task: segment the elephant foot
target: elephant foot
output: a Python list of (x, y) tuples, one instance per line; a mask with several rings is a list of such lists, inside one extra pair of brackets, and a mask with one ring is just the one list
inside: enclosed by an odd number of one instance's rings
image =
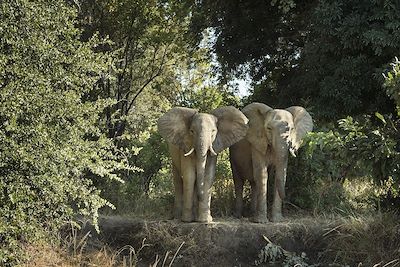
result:
[(284, 220), (284, 216), (283, 218), (282, 214), (275, 214), (277, 215), (272, 215), (271, 217), (271, 221), (274, 222), (282, 222)]
[(193, 217), (192, 217), (191, 213), (189, 214), (183, 214), (181, 218), (182, 221), (185, 222), (191, 222), (193, 221)]
[(242, 213), (240, 212), (235, 211), (234, 213), (233, 211), (233, 215), (234, 217), (239, 219), (242, 218)]
[(209, 214), (205, 215), (200, 215), (197, 220), (199, 222), (209, 223), (212, 222), (213, 219), (211, 215)]
[(266, 216), (262, 216), (258, 215), (258, 216), (251, 217), (250, 220), (251, 222), (260, 223), (265, 223), (269, 222), (268, 218)]
[(171, 219), (181, 220), (182, 216), (182, 213), (175, 213), (173, 214)]

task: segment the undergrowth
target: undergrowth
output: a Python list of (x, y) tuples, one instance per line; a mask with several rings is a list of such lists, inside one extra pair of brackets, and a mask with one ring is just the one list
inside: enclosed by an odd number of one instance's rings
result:
[[(400, 266), (400, 228), (398, 214), (388, 213), (377, 213), (368, 215), (355, 214), (346, 216), (331, 214), (322, 216), (303, 218), (291, 218), (280, 226), (275, 224), (265, 225), (265, 235), (258, 224), (250, 224), (245, 228), (240, 222), (241, 236), (247, 236), (254, 239), (253, 231), (259, 231), (261, 239), (264, 235), (265, 244), (260, 243), (259, 251), (254, 250), (254, 259), (249, 258), (246, 264), (264, 266), (301, 266), (305, 267), (328, 266), (360, 266), (391, 267)], [(224, 255), (226, 249), (221, 241), (212, 237), (221, 234), (234, 233), (237, 226), (231, 225), (227, 222), (216, 232), (212, 231), (213, 225), (196, 224), (188, 225), (174, 221), (161, 223), (157, 222), (148, 223), (138, 220), (143, 227), (135, 228), (137, 232), (127, 232), (130, 238), (125, 244), (111, 244), (106, 240), (93, 238), (91, 232), (81, 229), (72, 228), (68, 235), (62, 238), (63, 244), (40, 243), (28, 246), (24, 249), (31, 258), (23, 267), (34, 266), (63, 266), (67, 267), (82, 266), (102, 266), (106, 267), (117, 266), (132, 267), (142, 263), (148, 266), (172, 266), (177, 263), (189, 266), (194, 263), (201, 265), (210, 264), (210, 255)], [(228, 242), (238, 242), (232, 234)], [(118, 232), (107, 232), (106, 234), (115, 236)], [(225, 264), (230, 262), (228, 257), (223, 259)], [(214, 263), (218, 264), (219, 257)], [(229, 251), (234, 254), (239, 252)]]

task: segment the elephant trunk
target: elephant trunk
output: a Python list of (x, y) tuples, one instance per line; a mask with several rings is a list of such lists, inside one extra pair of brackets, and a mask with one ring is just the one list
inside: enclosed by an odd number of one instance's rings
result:
[(285, 184), (284, 179), (277, 179), (279, 180), (278, 183), (278, 189), (277, 187), (279, 195), (282, 200), (285, 199)]
[(207, 154), (210, 146), (207, 141), (207, 140), (204, 136), (200, 136), (200, 137), (197, 144), (196, 145), (196, 177), (197, 191), (200, 202), (204, 197), (207, 189), (206, 186), (205, 171), (207, 158)]
[(285, 189), (287, 170), (287, 163), (285, 162), (278, 165), (276, 166), (275, 175), (275, 186), (278, 192), (279, 196), (282, 200), (285, 198)]
[(197, 155), (196, 164), (196, 177), (197, 191), (198, 197), (200, 201), (204, 198), (206, 190), (205, 172), (206, 164), (207, 157), (199, 154)]
[(286, 139), (281, 139), (277, 142), (275, 147), (277, 148), (275, 152), (277, 156), (275, 159), (275, 186), (280, 198), (283, 199), (285, 198), (285, 188), (287, 172), (288, 152), (293, 153), (292, 148), (290, 140)]

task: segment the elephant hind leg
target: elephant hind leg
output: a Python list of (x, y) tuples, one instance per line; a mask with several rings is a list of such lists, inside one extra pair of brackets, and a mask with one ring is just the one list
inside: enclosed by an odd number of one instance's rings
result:
[(256, 183), (254, 181), (250, 181), (251, 189), (251, 216), (254, 216), (256, 214), (257, 210), (257, 192)]
[(183, 184), (183, 201), (182, 218), (181, 216), (182, 221), (187, 222), (191, 222), (193, 219), (192, 209), (193, 205), (193, 201), (194, 189), (196, 177), (195, 168), (192, 167), (192, 163), (190, 158), (182, 157), (181, 160), (181, 166), (183, 166), (182, 170)]

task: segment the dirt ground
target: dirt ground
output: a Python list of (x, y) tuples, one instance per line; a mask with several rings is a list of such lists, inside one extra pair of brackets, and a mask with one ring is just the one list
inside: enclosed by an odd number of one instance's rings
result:
[(335, 222), (331, 220), (317, 219), (311, 217), (293, 218), (287, 218), (285, 222), (260, 224), (250, 222), (245, 218), (239, 220), (231, 218), (217, 219), (212, 223), (184, 223), (174, 220), (152, 221), (134, 218), (112, 216), (100, 218), (99, 225), (101, 231), (99, 235), (89, 226), (82, 228), (82, 234), (91, 232), (87, 248), (98, 249), (105, 245), (120, 251), (120, 255), (124, 261), (138, 261), (137, 266), (148, 266), (158, 261), (157, 266), (168, 266), (172, 262), (174, 266), (254, 266), (260, 251), (267, 243), (264, 236), (274, 243), (279, 245), (286, 250), (300, 254), (305, 251), (310, 263), (319, 262), (322, 250), (326, 247), (324, 243), (324, 237), (330, 230), (335, 228)]

